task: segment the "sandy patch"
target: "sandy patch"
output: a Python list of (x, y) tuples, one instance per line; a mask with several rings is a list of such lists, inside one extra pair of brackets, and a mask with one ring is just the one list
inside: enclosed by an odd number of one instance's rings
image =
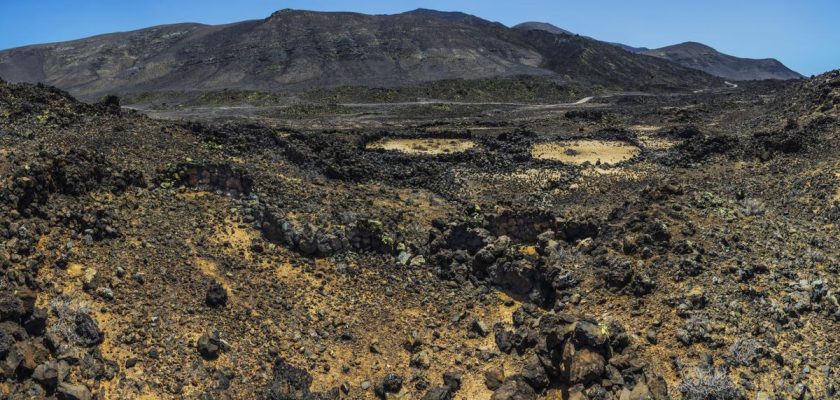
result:
[(639, 154), (640, 151), (638, 147), (627, 143), (612, 141), (588, 140), (573, 140), (575, 141), (542, 143), (535, 145), (532, 149), (531, 153), (534, 158), (541, 159), (558, 161), (573, 164), (583, 164), (587, 162), (594, 164), (614, 164), (628, 160)]
[(637, 132), (653, 132), (658, 130), (662, 128), (660, 126), (650, 125), (643, 125), (639, 124), (641, 125), (633, 125), (628, 127), (629, 130)]
[(370, 150), (377, 149), (397, 151), (409, 154), (422, 155), (437, 155), (463, 152), (474, 148), (476, 145), (474, 141), (467, 139), (441, 138), (411, 139), (389, 139), (385, 138), (368, 144), (365, 148)]
[(646, 125), (634, 125), (627, 128), (638, 134), (638, 139), (642, 146), (649, 150), (660, 151), (668, 150), (669, 149), (678, 143), (678, 141), (660, 136), (654, 133), (662, 129), (660, 126)]

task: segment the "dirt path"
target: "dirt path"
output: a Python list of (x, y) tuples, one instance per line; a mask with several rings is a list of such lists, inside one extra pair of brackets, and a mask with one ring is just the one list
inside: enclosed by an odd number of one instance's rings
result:
[(589, 96), (570, 103), (542, 104), (538, 104), (515, 102), (467, 102), (440, 100), (425, 100), (410, 102), (371, 103), (339, 103), (340, 106), (351, 107), (371, 107), (394, 106), (427, 105), (434, 104), (461, 105), (490, 105), (513, 106), (520, 106), (528, 108), (534, 107), (541, 108), (581, 105), (587, 103), (592, 100), (595, 96)]

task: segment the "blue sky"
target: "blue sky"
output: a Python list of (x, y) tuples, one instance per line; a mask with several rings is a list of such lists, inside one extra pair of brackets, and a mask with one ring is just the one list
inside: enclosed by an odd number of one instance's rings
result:
[(132, 30), (165, 23), (196, 22), (215, 24), (267, 17), (274, 10), (288, 8), (333, 11), (355, 11), (367, 13), (396, 13), (422, 7), (450, 11), (462, 11), (509, 25), (530, 20), (549, 22), (568, 30), (602, 40), (620, 42), (636, 46), (658, 47), (686, 41), (699, 41), (732, 55), (754, 58), (774, 57), (806, 76), (840, 68), (840, 0), (708, 0), (700, 1), (678, 0), (574, 0), (527, 0), (498, 2), (457, 0), (439, 1), (408, 1), (402, 0), (348, 1), (216, 0), (136, 0), (132, 1), (54, 0), (0, 0), (0, 49), (32, 44), (73, 39), (109, 32)]

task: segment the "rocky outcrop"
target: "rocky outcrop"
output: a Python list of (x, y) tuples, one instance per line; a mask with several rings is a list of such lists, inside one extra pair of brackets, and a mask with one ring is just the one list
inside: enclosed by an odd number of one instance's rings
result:
[(629, 345), (631, 339), (621, 326), (615, 323), (606, 324), (561, 313), (543, 313), (532, 306), (524, 306), (513, 314), (514, 330), (508, 331), (500, 325), (496, 327), (496, 343), (501, 352), (518, 352), (527, 360), (520, 371), (507, 377), (494, 393), (493, 399), (532, 399), (549, 388), (563, 388), (571, 397), (600, 398), (607, 396), (623, 397), (632, 393), (638, 398), (669, 399), (667, 384), (648, 367), (647, 363), (637, 356)]

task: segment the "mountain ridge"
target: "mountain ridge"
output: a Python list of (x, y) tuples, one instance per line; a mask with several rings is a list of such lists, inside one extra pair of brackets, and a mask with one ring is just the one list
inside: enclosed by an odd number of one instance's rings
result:
[[(774, 58), (754, 59), (738, 57), (722, 53), (703, 43), (689, 41), (654, 49), (643, 47), (636, 47), (620, 43), (608, 42), (629, 52), (647, 55), (667, 60), (688, 68), (699, 70), (719, 77), (731, 80), (753, 80), (774, 79), (783, 80), (804, 78), (802, 75), (790, 69)], [(542, 30), (550, 33), (575, 35), (573, 33), (549, 23), (530, 21), (515, 25), (513, 29), (530, 30)]]
[[(591, 38), (571, 36), (542, 37), (463, 13), (419, 9), (394, 15), (372, 15), (344, 12), (319, 12), (287, 9), (277, 11), (267, 18), (220, 25), (188, 23), (165, 25), (62, 42), (27, 46), (0, 51), (0, 76), (12, 82), (43, 82), (69, 91), (77, 96), (90, 99), (104, 95), (161, 90), (207, 90), (236, 89), (270, 91), (292, 91), (348, 85), (387, 87), (409, 85), (445, 79), (478, 79), (524, 75), (545, 76), (568, 82), (582, 82), (624, 90), (655, 88), (688, 89), (721, 85), (717, 78), (654, 58), (614, 52)], [(607, 64), (622, 66), (612, 73)], [(606, 65), (588, 64), (595, 59)]]

